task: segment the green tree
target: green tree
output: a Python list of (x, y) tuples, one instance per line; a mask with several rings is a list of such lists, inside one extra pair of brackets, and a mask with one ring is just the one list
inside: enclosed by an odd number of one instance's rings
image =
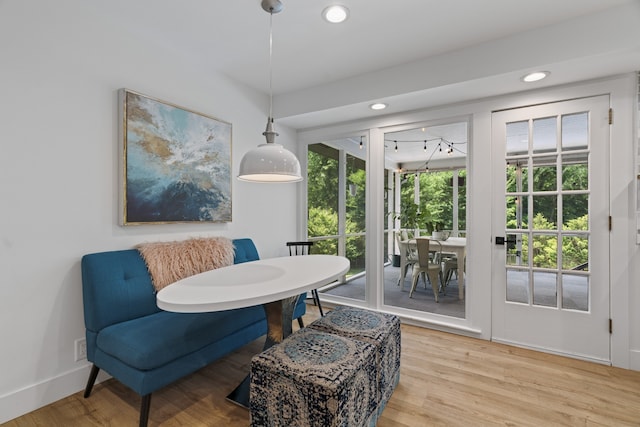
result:
[[(533, 240), (533, 267), (552, 268), (557, 268), (557, 237), (554, 235), (546, 235), (535, 233)], [(539, 230), (551, 230), (555, 228), (555, 225), (547, 220), (543, 215), (539, 213), (533, 218), (534, 229)]]
[[(572, 230), (583, 231), (588, 230), (588, 194), (579, 194), (563, 195), (563, 209), (562, 228), (565, 233)], [(578, 235), (569, 235), (565, 234), (562, 243), (562, 269), (570, 269), (586, 264), (588, 260), (588, 238)], [(535, 195), (534, 200), (535, 213), (532, 224), (532, 230), (557, 230), (557, 200), (556, 196)], [(558, 242), (556, 236), (546, 236), (542, 234), (535, 234), (533, 245), (533, 265), (539, 267), (557, 268), (557, 261)], [(522, 191), (526, 193), (530, 190), (542, 192), (555, 192), (557, 186), (556, 171), (556, 166), (538, 166), (533, 171), (532, 189), (527, 186), (527, 168), (522, 166)], [(588, 189), (588, 169), (586, 164), (580, 163), (571, 165), (565, 165), (562, 169), (562, 191), (575, 190), (579, 191)], [(506, 220), (507, 229), (517, 229), (516, 216), (516, 210), (519, 205), (515, 201), (516, 195), (507, 195), (506, 200), (507, 205)], [(508, 193), (515, 193), (518, 187), (516, 183), (518, 172), (518, 166), (508, 166), (506, 170), (507, 176), (506, 188)], [(523, 195), (520, 202), (524, 217), (522, 227), (527, 230), (529, 226), (526, 219), (528, 197)], [(523, 260), (528, 259), (528, 245), (523, 246)]]
[[(339, 230), (338, 215), (339, 180), (338, 175), (338, 151), (323, 144), (316, 144), (309, 147), (308, 160), (308, 236), (315, 237), (337, 235)], [(346, 208), (345, 231), (346, 235), (365, 232), (366, 222), (365, 198), (366, 192), (366, 174), (364, 168), (364, 162), (351, 156), (347, 156), (347, 181), (354, 189), (348, 188), (346, 200)], [(346, 254), (355, 270), (364, 268), (365, 236), (346, 237), (345, 248)], [(338, 239), (326, 239), (315, 243), (312, 250), (313, 253), (338, 254)]]
[(346, 199), (346, 211), (347, 221), (353, 222), (356, 225), (355, 232), (364, 232), (366, 228), (366, 171), (356, 166), (352, 166), (348, 158), (347, 163), (347, 181), (354, 191), (348, 191)]
[[(338, 234), (338, 164), (337, 160), (319, 153), (311, 151), (311, 145), (308, 155), (308, 175), (307, 180), (309, 215), (308, 221), (309, 225), (308, 230), (308, 236), (313, 237)], [(318, 224), (313, 224), (316, 219), (312, 213), (313, 209), (324, 210), (323, 215), (333, 216), (333, 220), (330, 224), (335, 228), (327, 229), (323, 228), (329, 224), (326, 220)], [(318, 230), (323, 230), (325, 234), (316, 234)]]
[[(589, 250), (588, 243), (588, 237), (577, 234), (568, 234), (567, 231), (576, 230), (582, 231), (587, 229), (588, 225), (588, 215), (583, 216), (569, 221), (563, 225), (564, 234), (562, 244), (562, 269), (570, 270), (576, 267), (585, 265), (588, 261)], [(535, 233), (534, 237), (533, 246), (533, 264), (536, 267), (551, 268), (557, 268), (558, 241), (556, 236)], [(538, 229), (553, 230), (554, 225), (544, 218), (543, 214), (539, 214), (534, 217), (534, 228)], [(528, 258), (528, 245), (525, 243), (529, 240), (524, 238), (522, 255), (525, 262)]]
[[(563, 240), (562, 251), (563, 269), (572, 269), (579, 266), (582, 266), (588, 263), (589, 248), (588, 245), (588, 237), (584, 237), (576, 234), (577, 235), (566, 235)], [(564, 230), (588, 230), (588, 215), (584, 215), (584, 216), (570, 220), (563, 226)]]
[[(414, 201), (414, 182), (415, 174), (407, 174), (403, 176), (401, 187), (401, 206), (400, 211), (401, 227), (411, 229), (415, 228), (430, 229), (429, 221), (434, 222), (437, 229), (453, 229), (453, 171), (437, 171), (420, 173), (420, 205), (416, 205)], [(458, 185), (459, 206), (459, 229), (466, 229), (466, 185)], [(459, 170), (459, 176), (466, 179), (466, 170)]]
[[(557, 171), (555, 166), (538, 166), (534, 168), (532, 188), (528, 187), (527, 168), (519, 166), (508, 166), (506, 170), (507, 176), (506, 188), (508, 193), (514, 193), (518, 189), (516, 182), (519, 168), (521, 169), (522, 183), (522, 191), (526, 192), (530, 190), (538, 192), (555, 192), (557, 188)], [(562, 190), (588, 190), (588, 169), (586, 164), (564, 165), (562, 171)], [(582, 217), (588, 210), (588, 196), (584, 194), (575, 194), (567, 197), (568, 203), (563, 203), (563, 223), (576, 218)], [(557, 198), (553, 196), (536, 195), (534, 199), (535, 216), (540, 214), (552, 224), (556, 224), (557, 218)], [(516, 228), (515, 215), (516, 204), (512, 202), (516, 196), (507, 196), (507, 228)], [(525, 210), (525, 220), (523, 224), (523, 228), (527, 227)], [(521, 208), (526, 209), (526, 202)], [(527, 196), (523, 196), (525, 203)]]

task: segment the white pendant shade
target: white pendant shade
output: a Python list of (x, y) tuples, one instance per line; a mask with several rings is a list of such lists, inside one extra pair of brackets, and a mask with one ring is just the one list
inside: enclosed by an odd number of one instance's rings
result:
[[(269, 39), (269, 54), (270, 62), (269, 71), (270, 98), (269, 115), (265, 132), (263, 134), (266, 138), (266, 144), (262, 144), (246, 153), (240, 163), (238, 179), (243, 181), (254, 182), (281, 183), (302, 181), (300, 163), (294, 154), (279, 144), (275, 144), (275, 137), (278, 136), (273, 127), (272, 105), (273, 95), (271, 84), (272, 66), (272, 24), (270, 24)], [(272, 23), (273, 14), (281, 11), (283, 7), (280, 0), (262, 0), (261, 7), (270, 14)]]
[(256, 182), (297, 182), (302, 181), (300, 163), (294, 154), (279, 144), (271, 143), (264, 143), (246, 153), (242, 159), (240, 165), (238, 179), (243, 181)]

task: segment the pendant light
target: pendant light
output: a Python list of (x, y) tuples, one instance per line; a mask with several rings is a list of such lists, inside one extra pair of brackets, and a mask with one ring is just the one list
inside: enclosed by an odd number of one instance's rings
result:
[(277, 135), (274, 129), (272, 113), (273, 96), (272, 83), (272, 28), (273, 14), (281, 11), (284, 5), (278, 0), (262, 0), (261, 5), (264, 10), (270, 14), (269, 53), (269, 80), (270, 98), (269, 113), (265, 133), (266, 143), (262, 144), (246, 153), (240, 162), (238, 179), (243, 181), (256, 182), (298, 182), (302, 180), (300, 164), (295, 155), (281, 145), (274, 142)]

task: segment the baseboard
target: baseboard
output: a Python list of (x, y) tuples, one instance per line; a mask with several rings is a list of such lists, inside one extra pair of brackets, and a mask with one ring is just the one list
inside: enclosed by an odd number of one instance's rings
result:
[(611, 361), (587, 356), (563, 352), (554, 349), (543, 347), (528, 345), (528, 344), (515, 341), (500, 339), (501, 338), (492, 337), (491, 341), (502, 344), (523, 348), (540, 352), (547, 353), (570, 358), (576, 359), (599, 364), (606, 365), (611, 365)]
[[(91, 364), (87, 364), (50, 379), (26, 387), (4, 395), (0, 397), (0, 424), (4, 423), (59, 400), (84, 389), (90, 372)], [(101, 372), (96, 383), (109, 378), (109, 376)]]
[(629, 353), (629, 369), (633, 370), (640, 371), (640, 350), (630, 350)]

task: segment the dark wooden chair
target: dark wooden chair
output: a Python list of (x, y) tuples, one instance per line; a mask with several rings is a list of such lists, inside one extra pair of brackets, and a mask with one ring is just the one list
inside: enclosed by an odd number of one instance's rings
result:
[[(289, 256), (309, 255), (311, 246), (313, 246), (313, 242), (303, 241), (294, 241), (290, 242), (286, 242), (286, 244), (289, 249)], [(318, 308), (321, 316), (325, 316), (324, 315), (318, 293), (316, 289), (313, 289), (311, 292), (314, 303)]]

